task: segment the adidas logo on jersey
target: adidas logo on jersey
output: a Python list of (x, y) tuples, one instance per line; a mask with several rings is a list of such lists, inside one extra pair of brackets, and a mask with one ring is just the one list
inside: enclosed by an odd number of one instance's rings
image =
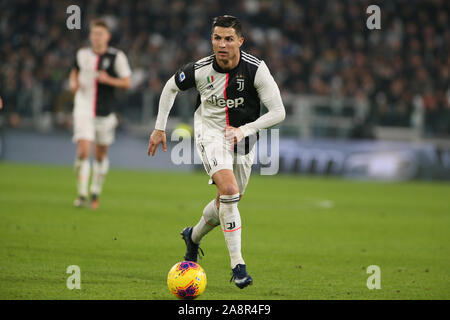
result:
[(219, 98), (215, 95), (213, 95), (206, 101), (209, 102), (211, 104), (216, 105), (220, 107), (236, 108), (244, 104), (244, 99), (245, 98), (241, 97), (234, 99), (229, 99)]

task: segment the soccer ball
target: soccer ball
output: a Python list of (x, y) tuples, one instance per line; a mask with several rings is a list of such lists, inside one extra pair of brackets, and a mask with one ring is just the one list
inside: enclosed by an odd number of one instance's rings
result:
[(206, 274), (203, 268), (198, 264), (194, 262), (190, 261), (183, 261), (174, 265), (170, 270), (168, 274), (167, 282), (169, 290), (177, 297), (181, 299), (195, 299), (204, 292), (207, 282)]

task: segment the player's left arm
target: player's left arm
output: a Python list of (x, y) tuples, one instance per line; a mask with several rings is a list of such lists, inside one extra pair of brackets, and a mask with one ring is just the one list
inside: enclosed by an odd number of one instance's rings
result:
[(72, 93), (75, 94), (76, 92), (80, 87), (79, 78), (78, 80), (80, 68), (78, 61), (80, 51), (77, 51), (75, 59), (74, 64), (70, 73), (69, 80), (69, 88)]
[(116, 58), (114, 67), (118, 77), (113, 77), (109, 75), (106, 71), (100, 71), (97, 78), (98, 82), (104, 84), (119, 88), (125, 89), (129, 89), (131, 86), (131, 70), (127, 59), (125, 55), (122, 51), (119, 51)]
[(286, 115), (279, 88), (266, 65), (264, 61), (261, 61), (260, 65), (256, 73), (255, 78), (254, 85), (258, 93), (260, 101), (265, 105), (268, 110), (269, 111), (254, 121), (239, 127), (244, 137), (256, 134), (259, 130), (268, 128), (278, 124), (284, 120)]
[(263, 60), (261, 63), (256, 73), (255, 78), (254, 85), (258, 93), (259, 99), (265, 105), (268, 110), (269, 111), (254, 121), (241, 126), (239, 128), (231, 127), (226, 127), (225, 132), (225, 139), (234, 145), (246, 137), (257, 133), (259, 130), (268, 128), (282, 122), (285, 118), (285, 109), (283, 104), (278, 86), (269, 71)]

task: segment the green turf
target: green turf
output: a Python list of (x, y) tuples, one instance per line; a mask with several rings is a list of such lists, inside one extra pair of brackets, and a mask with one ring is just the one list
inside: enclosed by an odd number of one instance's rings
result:
[[(208, 275), (207, 291), (198, 299), (450, 299), (450, 185), (443, 183), (375, 183), (294, 176), (265, 176), (253, 175), (246, 193), (239, 206), (243, 224), (243, 255), (255, 284), (241, 291), (229, 282), (230, 276), (229, 259), (222, 233), (218, 228), (206, 236), (201, 244), (206, 256), (200, 262)], [(215, 196), (215, 187), (207, 185), (206, 173), (168, 173), (144, 172), (112, 169), (108, 175), (99, 211), (72, 208), (75, 192), (74, 171), (67, 167), (34, 166), (0, 163), (0, 299), (175, 299), (166, 287), (166, 276), (171, 266), (182, 259), (185, 245), (178, 233), (182, 228), (196, 223), (205, 204)], [(81, 270), (81, 290), (68, 290), (66, 286), (66, 267), (77, 264)], [(368, 275), (365, 270), (370, 264), (381, 267), (381, 290), (369, 290), (366, 285)]]

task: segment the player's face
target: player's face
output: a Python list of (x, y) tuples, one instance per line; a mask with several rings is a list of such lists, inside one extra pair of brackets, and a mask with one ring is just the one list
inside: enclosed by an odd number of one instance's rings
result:
[(217, 59), (222, 60), (233, 60), (239, 52), (239, 49), (244, 41), (243, 37), (239, 37), (236, 33), (234, 29), (230, 27), (218, 27), (218, 26), (214, 28), (212, 35), (212, 43), (213, 49)]
[(91, 28), (90, 32), (89, 37), (91, 44), (94, 48), (103, 48), (107, 47), (109, 41), (111, 36), (110, 35), (109, 31), (105, 28), (100, 26), (95, 26)]

